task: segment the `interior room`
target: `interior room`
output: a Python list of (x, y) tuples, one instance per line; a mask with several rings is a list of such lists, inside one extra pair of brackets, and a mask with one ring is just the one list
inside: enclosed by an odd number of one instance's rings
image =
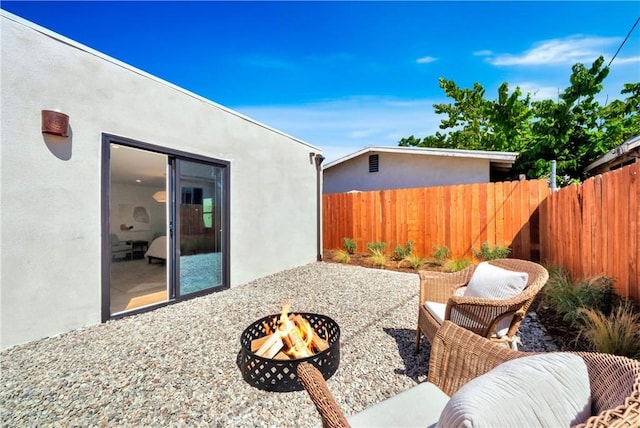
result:
[(110, 311), (111, 315), (167, 300), (166, 234), (167, 226), (166, 194), (167, 156), (144, 150), (113, 144), (110, 150), (111, 157), (110, 208), (109, 222), (110, 226), (111, 260), (110, 277)]

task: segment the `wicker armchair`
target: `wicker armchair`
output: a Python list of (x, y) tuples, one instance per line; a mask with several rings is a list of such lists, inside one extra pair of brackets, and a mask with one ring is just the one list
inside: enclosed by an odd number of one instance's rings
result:
[[(548, 279), (548, 271), (542, 266), (536, 263), (524, 260), (514, 259), (498, 259), (488, 262), (492, 265), (508, 270), (519, 272), (526, 272), (528, 276), (527, 284), (521, 293), (508, 299), (498, 300), (458, 295), (463, 292), (462, 288), (468, 284), (477, 266), (472, 266), (458, 272), (452, 273), (425, 271), (420, 271), (420, 284), (418, 326), (416, 330), (416, 353), (419, 349), (422, 332), (431, 343), (441, 323), (425, 307), (426, 301), (446, 304), (446, 310), (444, 320), (449, 320), (481, 336), (509, 345), (516, 350), (514, 338), (525, 315), (536, 295), (546, 283)], [(512, 317), (508, 330), (504, 335), (498, 336), (496, 331), (500, 321)]]
[[(450, 397), (467, 382), (491, 370), (506, 361), (534, 354), (509, 349), (497, 343), (488, 340), (456, 325), (446, 320), (433, 338), (429, 366), (428, 381)], [(589, 375), (592, 399), (592, 416), (576, 427), (584, 428), (607, 427), (640, 427), (640, 362), (624, 357), (598, 353), (577, 353), (585, 362)], [(298, 376), (321, 416), (323, 427), (337, 428), (350, 427), (348, 418), (344, 415), (327, 386), (320, 372), (309, 363), (301, 363), (298, 368)], [(392, 412), (393, 408), (386, 405), (385, 412)], [(384, 401), (373, 406), (385, 406)]]

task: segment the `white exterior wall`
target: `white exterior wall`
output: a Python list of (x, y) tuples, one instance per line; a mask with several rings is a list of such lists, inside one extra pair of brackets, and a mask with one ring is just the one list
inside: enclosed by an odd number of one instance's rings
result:
[[(342, 193), (354, 190), (361, 191), (424, 187), (475, 183), (490, 182), (490, 160), (484, 159), (425, 155), (376, 152), (369, 152), (331, 167), (323, 171), (323, 193)], [(369, 173), (369, 155), (378, 154), (379, 158), (379, 172)]]
[[(321, 153), (319, 149), (257, 123), (204, 99), (3, 11), (1, 26), (1, 100), (0, 275), (1, 348), (101, 322), (101, 146), (103, 132), (143, 142), (230, 162), (230, 283), (232, 287), (275, 272), (316, 261), (316, 169), (309, 156), (310, 152)], [(41, 113), (43, 109), (57, 109), (70, 116), (70, 137), (64, 138), (41, 134)]]

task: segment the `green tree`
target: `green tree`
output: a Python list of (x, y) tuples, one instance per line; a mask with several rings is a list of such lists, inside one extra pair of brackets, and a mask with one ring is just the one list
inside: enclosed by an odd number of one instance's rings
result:
[(622, 142), (640, 133), (640, 92), (640, 82), (625, 84), (620, 94), (627, 95), (626, 100), (614, 100), (602, 109), (602, 125), (603, 133), (602, 137), (604, 141), (600, 142), (603, 148), (608, 146), (607, 141), (613, 141)]
[(410, 137), (400, 140), (399, 146), (408, 146), (507, 151), (519, 152), (519, 156), (514, 166), (514, 175), (523, 174), (530, 178), (540, 178), (549, 175), (551, 160), (557, 160), (557, 174), (568, 181), (582, 178), (582, 171), (590, 163), (628, 138), (640, 133), (640, 83), (627, 83), (621, 93), (628, 96), (625, 100), (616, 100), (605, 106), (600, 105), (596, 98), (603, 88), (603, 83), (609, 72), (609, 68), (603, 66), (605, 60), (600, 56), (589, 68), (580, 63), (574, 65), (569, 80), (570, 85), (563, 91), (559, 92), (557, 100), (548, 99), (532, 102), (530, 93), (523, 96), (519, 86), (510, 94), (507, 82), (499, 86), (497, 100), (485, 100), (485, 90), (480, 83), (475, 83), (471, 89), (460, 89), (453, 81), (440, 78), (439, 84), (449, 98), (453, 99), (453, 103), (434, 104), (435, 113), (446, 115), (439, 126), (442, 131), (423, 138)]
[(434, 135), (420, 139), (413, 136), (400, 140), (399, 145), (438, 148), (453, 148), (457, 149), (510, 151), (523, 146), (523, 139), (529, 135), (529, 122), (531, 115), (529, 94), (523, 98), (520, 89), (516, 88), (513, 93), (509, 94), (508, 83), (503, 83), (498, 90), (498, 100), (490, 101), (484, 98), (485, 90), (481, 84), (475, 83), (472, 89), (461, 89), (453, 81), (440, 78), (439, 84), (449, 98), (454, 99), (453, 103), (434, 104), (435, 113), (446, 115), (441, 121), (439, 128), (448, 132), (442, 133), (438, 132)]
[(525, 173), (528, 177), (535, 178), (550, 174), (550, 160), (556, 160), (558, 175), (569, 180), (581, 178), (584, 167), (600, 155), (608, 150), (611, 145), (607, 143), (603, 146), (602, 130), (599, 124), (602, 107), (594, 98), (603, 88), (602, 83), (609, 72), (609, 67), (603, 67), (604, 57), (599, 57), (589, 69), (580, 63), (573, 65), (570, 80), (570, 86), (559, 94), (558, 101), (546, 100), (533, 102), (532, 107), (535, 119), (532, 124), (532, 139), (519, 158), (516, 167), (517, 173)]

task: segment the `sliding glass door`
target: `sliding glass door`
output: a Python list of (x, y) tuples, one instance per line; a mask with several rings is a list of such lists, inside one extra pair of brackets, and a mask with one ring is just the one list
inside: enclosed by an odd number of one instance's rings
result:
[(223, 253), (222, 230), (223, 194), (223, 168), (207, 163), (176, 159), (176, 191), (175, 195), (176, 235), (176, 250), (179, 255), (176, 259), (177, 285), (178, 296), (182, 296), (223, 286)]
[(105, 134), (103, 138), (102, 207), (103, 217), (102, 320), (147, 310), (176, 301), (224, 289), (229, 287), (229, 163), (213, 159)]

